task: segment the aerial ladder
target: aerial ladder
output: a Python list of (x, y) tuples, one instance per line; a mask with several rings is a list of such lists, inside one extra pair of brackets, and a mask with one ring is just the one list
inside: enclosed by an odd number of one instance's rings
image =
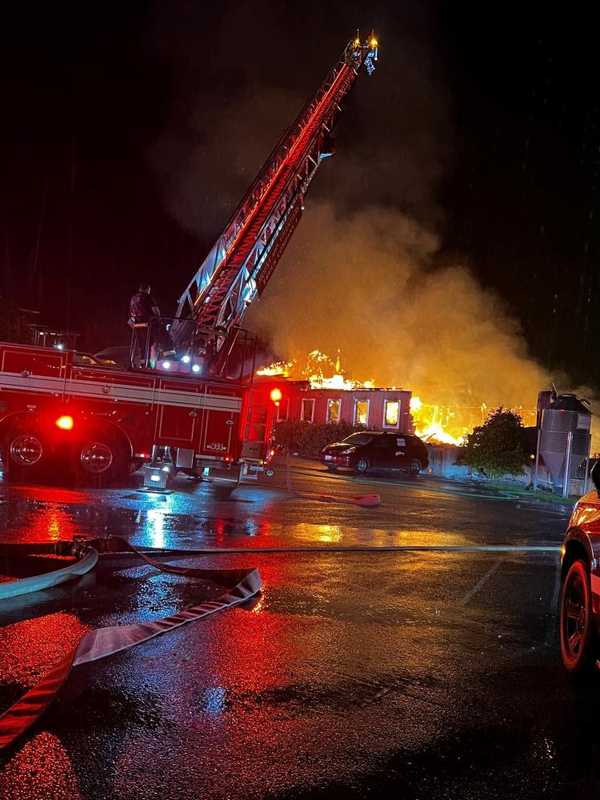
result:
[[(379, 54), (374, 34), (363, 41), (358, 34), (347, 46), (321, 86), (280, 139), (219, 238), (181, 296), (176, 317), (169, 322), (156, 317), (159, 333), (155, 339), (151, 324), (145, 326), (147, 367), (157, 360), (147, 354), (163, 352), (155, 368), (130, 369), (92, 359), (57, 341), (51, 348), (45, 340), (29, 345), (0, 341), (0, 451), (3, 469), (9, 480), (29, 483), (52, 473), (102, 486), (123, 480), (133, 469), (144, 468), (144, 483), (148, 488), (161, 489), (176, 471), (212, 481), (217, 487), (230, 492), (242, 478), (256, 476), (269, 463), (271, 434), (281, 390), (253, 382), (255, 349), (241, 325), (247, 307), (265, 288), (300, 219), (305, 194), (321, 162), (332, 154), (331, 133), (344, 99), (363, 67), (371, 74)], [(175, 349), (174, 359), (163, 353)]]
[(176, 318), (171, 327), (171, 334), (177, 353), (189, 363), (191, 356), (202, 356), (208, 363), (210, 373), (218, 375), (223, 371), (233, 350), (245, 312), (252, 301), (264, 291), (300, 219), (303, 209), (304, 196), (322, 161), (333, 154), (331, 132), (341, 111), (341, 104), (353, 85), (362, 66), (372, 75), (378, 56), (378, 41), (373, 33), (364, 41), (357, 32), (314, 95), (300, 112), (293, 124), (284, 132), (221, 234), (179, 299)]

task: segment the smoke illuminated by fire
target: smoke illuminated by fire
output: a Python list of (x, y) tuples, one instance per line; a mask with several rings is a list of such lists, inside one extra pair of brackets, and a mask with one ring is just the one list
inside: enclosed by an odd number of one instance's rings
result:
[(519, 411), (526, 425), (533, 424), (538, 390), (549, 385), (550, 376), (528, 356), (518, 328), (495, 294), (482, 288), (465, 267), (435, 267), (438, 240), (421, 226), (396, 211), (377, 207), (339, 218), (328, 204), (311, 204), (259, 305), (251, 309), (249, 323), (272, 341), (272, 349), (296, 365), (305, 363), (307, 351), (332, 352), (341, 347), (346, 372), (342, 373), (331, 358), (321, 362), (308, 374), (294, 366), (291, 375), (318, 381), (324, 376), (341, 375), (348, 381), (368, 376), (376, 387), (400, 387), (410, 391), (423, 402), (414, 413), (416, 428), (423, 436), (456, 441), (484, 421), (491, 409), (501, 406)]
[[(442, 405), (425, 402), (417, 395), (412, 395), (410, 403), (410, 407), (415, 433), (425, 441), (445, 444), (460, 445), (475, 426), (483, 423), (487, 417), (490, 409), (485, 402), (478, 406)], [(342, 368), (340, 350), (335, 360), (318, 350), (313, 350), (307, 356), (302, 367), (297, 360), (275, 362), (256, 371), (258, 375), (264, 377), (278, 377), (296, 380), (307, 380), (312, 388), (348, 390), (376, 388), (373, 380), (360, 380), (349, 377)], [(525, 424), (534, 424), (535, 419), (534, 412), (519, 407), (515, 409), (524, 419)], [(397, 389), (393, 386), (380, 388)]]

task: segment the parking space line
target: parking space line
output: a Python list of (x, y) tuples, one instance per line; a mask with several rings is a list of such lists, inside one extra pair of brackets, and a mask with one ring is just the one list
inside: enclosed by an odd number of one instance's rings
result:
[(461, 601), (462, 605), (468, 604), (473, 597), (477, 594), (488, 580), (499, 568), (503, 562), (503, 559), (498, 559), (490, 568), (477, 582), (464, 596)]

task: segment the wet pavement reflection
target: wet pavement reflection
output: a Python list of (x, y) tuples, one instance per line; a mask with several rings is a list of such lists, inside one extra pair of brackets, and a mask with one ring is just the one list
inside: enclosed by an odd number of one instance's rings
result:
[[(182, 487), (170, 495), (147, 496), (132, 489), (94, 493), (2, 487), (1, 541), (38, 541), (61, 537), (119, 534), (146, 546), (188, 548), (207, 546), (246, 548), (337, 545), (513, 543), (549, 546), (541, 553), (373, 552), (245, 553), (186, 559), (180, 563), (216, 567), (259, 566), (265, 591), (250, 604), (168, 634), (106, 660), (77, 668), (45, 721), (0, 765), (0, 798), (175, 798), (392, 797), (460, 798), (597, 796), (599, 735), (594, 724), (600, 684), (575, 691), (560, 671), (556, 651), (557, 545), (561, 539), (566, 517), (555, 510), (434, 491), (425, 485), (377, 484), (385, 503), (374, 511), (289, 497), (280, 486), (258, 485), (240, 490), (237, 500), (215, 501), (206, 487)], [(100, 568), (80, 581), (0, 606), (0, 706), (4, 709), (90, 627), (157, 618), (219, 592), (215, 586), (139, 566), (125, 569)], [(330, 491), (330, 478), (297, 476), (301, 490)], [(355, 484), (339, 480), (342, 491), (357, 493)]]

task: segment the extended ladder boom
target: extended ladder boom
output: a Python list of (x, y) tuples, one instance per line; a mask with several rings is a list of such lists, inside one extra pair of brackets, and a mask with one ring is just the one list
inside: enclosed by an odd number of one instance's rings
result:
[(239, 324), (249, 303), (262, 292), (272, 274), (301, 216), (304, 195), (322, 160), (332, 154), (329, 135), (341, 109), (341, 102), (352, 86), (362, 65), (371, 75), (378, 55), (378, 43), (373, 35), (364, 43), (358, 35), (348, 43), (340, 59), (331, 70), (317, 92), (278, 142), (221, 235), (179, 299), (177, 318), (182, 321), (175, 328), (175, 338), (179, 347), (185, 344), (190, 328), (183, 320), (193, 321), (195, 329), (219, 332), (219, 348)]

